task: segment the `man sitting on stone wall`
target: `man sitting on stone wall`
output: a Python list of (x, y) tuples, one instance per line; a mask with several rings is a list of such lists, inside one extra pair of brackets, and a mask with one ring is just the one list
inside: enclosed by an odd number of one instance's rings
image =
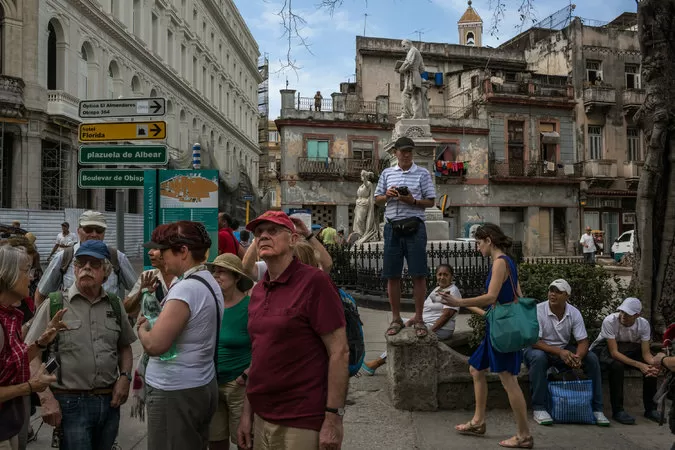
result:
[[(609, 421), (603, 413), (601, 369), (597, 356), (593, 352), (589, 352), (589, 342), (583, 319), (579, 309), (567, 303), (572, 289), (566, 280), (556, 279), (549, 285), (548, 300), (537, 305), (537, 314), (539, 325), (539, 341), (531, 347), (524, 350), (524, 359), (529, 371), (529, 378), (532, 395), (532, 405), (534, 420), (541, 425), (552, 425), (553, 420), (547, 410), (548, 394), (547, 371), (551, 366), (563, 371), (582, 367), (587, 377), (592, 380), (593, 388), (592, 409), (598, 426), (609, 426)], [(569, 344), (573, 336), (576, 342), (576, 346)]]

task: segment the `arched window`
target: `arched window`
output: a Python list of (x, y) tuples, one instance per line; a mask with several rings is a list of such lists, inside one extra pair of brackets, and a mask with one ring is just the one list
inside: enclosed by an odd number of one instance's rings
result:
[(158, 93), (157, 95), (157, 91), (154, 87), (153, 89), (151, 89), (150, 93), (150, 97), (157, 97)]
[(138, 76), (134, 75), (132, 78), (131, 82), (131, 86), (132, 94), (137, 95), (141, 94), (141, 84), (140, 80)]
[(466, 45), (474, 46), (475, 44), (475, 36), (473, 32), (468, 32), (466, 35)]

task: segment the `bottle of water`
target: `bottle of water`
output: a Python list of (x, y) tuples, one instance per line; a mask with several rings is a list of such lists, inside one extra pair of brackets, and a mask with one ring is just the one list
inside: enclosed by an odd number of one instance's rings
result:
[[(154, 293), (150, 293), (148, 289), (143, 289), (143, 295), (141, 303), (141, 314), (148, 320), (149, 330), (153, 327), (162, 310), (160, 302), (157, 299)], [(160, 360), (165, 361), (171, 360), (177, 357), (178, 353), (176, 344), (174, 341), (168, 351), (159, 356)]]

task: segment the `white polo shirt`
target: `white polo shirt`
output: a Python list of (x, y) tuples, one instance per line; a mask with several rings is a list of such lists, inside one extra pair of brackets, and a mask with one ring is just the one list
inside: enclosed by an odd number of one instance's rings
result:
[(638, 343), (651, 341), (651, 331), (649, 323), (644, 317), (638, 317), (634, 324), (630, 327), (626, 327), (621, 324), (619, 318), (619, 312), (615, 312), (607, 316), (603, 321), (600, 334), (591, 346), (591, 350), (600, 343), (609, 339), (613, 339), (619, 342), (625, 342)]
[(579, 310), (575, 307), (567, 303), (564, 315), (560, 320), (550, 309), (549, 301), (545, 301), (537, 305), (537, 316), (539, 324), (539, 337), (545, 344), (561, 348), (566, 347), (570, 343), (572, 336), (578, 342), (588, 337), (582, 316)]

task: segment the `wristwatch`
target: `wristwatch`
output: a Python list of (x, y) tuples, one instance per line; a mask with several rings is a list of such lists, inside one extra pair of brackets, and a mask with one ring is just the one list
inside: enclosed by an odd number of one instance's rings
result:
[(326, 407), (325, 410), (327, 412), (338, 415), (339, 417), (343, 417), (345, 414), (345, 409), (343, 408), (334, 408)]
[(132, 375), (128, 372), (122, 372), (119, 374), (119, 378), (123, 377), (121, 376), (126, 376), (131, 383), (132, 379)]

